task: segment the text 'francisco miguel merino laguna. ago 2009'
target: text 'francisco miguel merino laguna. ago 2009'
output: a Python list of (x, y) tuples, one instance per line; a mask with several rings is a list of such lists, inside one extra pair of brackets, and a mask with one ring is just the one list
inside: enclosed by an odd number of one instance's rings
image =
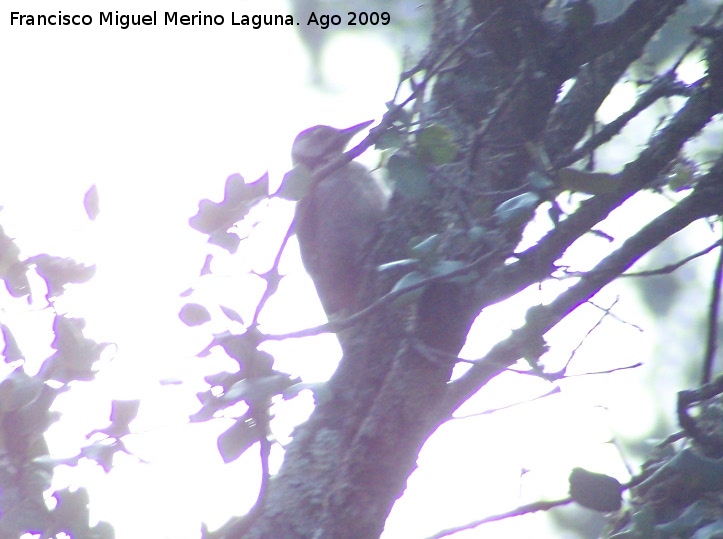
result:
[(248, 26), (258, 30), (261, 26), (294, 25), (295, 21), (291, 15), (250, 15), (231, 12), (230, 19), (220, 14), (204, 14), (200, 11), (196, 14), (184, 14), (177, 12), (163, 12), (160, 16), (157, 11), (145, 14), (122, 14), (117, 11), (98, 12), (98, 19), (90, 14), (66, 14), (61, 11), (51, 14), (26, 14), (12, 11), (10, 25), (31, 26), (91, 26), (97, 21), (100, 26), (115, 26), (125, 30), (133, 26), (157, 26), (159, 22), (166, 26), (221, 26), (227, 23), (234, 26)]

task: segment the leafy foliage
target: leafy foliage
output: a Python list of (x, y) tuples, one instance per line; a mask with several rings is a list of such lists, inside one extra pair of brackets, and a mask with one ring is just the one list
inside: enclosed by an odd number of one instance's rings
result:
[[(55, 313), (52, 328), (54, 353), (43, 361), (39, 372), (33, 376), (26, 373), (24, 363), (26, 358), (8, 323), (1, 324), (4, 362), (14, 367), (0, 382), (0, 509), (0, 537), (11, 539), (26, 533), (35, 533), (49, 538), (63, 531), (76, 539), (113, 539), (113, 527), (107, 521), (89, 526), (88, 495), (84, 488), (73, 491), (65, 489), (54, 492), (56, 506), (50, 510), (45, 501), (45, 494), (50, 489), (55, 467), (59, 464), (75, 465), (83, 457), (95, 460), (108, 472), (112, 464), (112, 454), (121, 448), (107, 445), (102, 453), (94, 443), (80, 449), (77, 457), (57, 461), (50, 458), (44, 435), (49, 426), (61, 418), (59, 413), (51, 410), (57, 396), (70, 390), (70, 383), (93, 380), (96, 374), (95, 365), (108, 343), (98, 343), (84, 335), (85, 320)], [(93, 276), (95, 268), (64, 258), (41, 254), (21, 260), (19, 247), (0, 230), (0, 265), (4, 269), (0, 274), (13, 302), (25, 297), (32, 303), (31, 288), (26, 274), (33, 270), (46, 282), (48, 303), (63, 294), (67, 284), (87, 282)], [(111, 428), (99, 432), (118, 438), (129, 432), (128, 424), (135, 416), (134, 405), (118, 404), (113, 407)], [(43, 308), (52, 309), (52, 302)]]

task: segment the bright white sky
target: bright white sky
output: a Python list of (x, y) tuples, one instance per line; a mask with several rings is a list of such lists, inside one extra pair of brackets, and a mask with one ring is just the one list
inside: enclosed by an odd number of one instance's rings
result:
[[(198, 408), (194, 393), (203, 389), (202, 376), (230, 365), (218, 357), (204, 360), (193, 357), (223, 325), (186, 328), (177, 318), (181, 292), (193, 286), (209, 304), (223, 303), (248, 316), (257, 287), (237, 276), (256, 264), (262, 269), (292, 209), (278, 204), (266, 214), (268, 227), (250, 247), (246, 259), (217, 255), (215, 284), (197, 280), (207, 248), (204, 238), (186, 225), (201, 198), (221, 199), (225, 177), (240, 171), (250, 182), (269, 168), (275, 183), (289, 166), (289, 146), (302, 128), (323, 122), (342, 127), (380, 116), (393, 94), (401, 64), (385, 28), (333, 38), (324, 55), (327, 90), (309, 87), (309, 59), (292, 28), (172, 27), (9, 27), (10, 13), (92, 13), (120, 9), (126, 14), (170, 10), (188, 13), (289, 13), (289, 5), (283, 1), (149, 2), (4, 2), (0, 36), (2, 84), (0, 104), (0, 204), (0, 223), (27, 256), (45, 252), (97, 265), (97, 274), (89, 284), (70, 288), (56, 308), (87, 320), (87, 336), (118, 344), (118, 353), (93, 384), (80, 384), (57, 404), (65, 418), (48, 433), (54, 455), (73, 456), (87, 431), (106, 424), (111, 398), (143, 398), (141, 412), (126, 445), (148, 464), (122, 457), (108, 477), (92, 465), (57, 471), (57, 487), (90, 485), (93, 517), (113, 522), (119, 539), (198, 538), (201, 519), (215, 527), (253, 503), (258, 479), (256, 450), (228, 467), (220, 463), (214, 437), (229, 425), (224, 420), (187, 427), (186, 418)], [(564, 394), (511, 412), (452, 422), (441, 429), (424, 450), (408, 490), (388, 522), (385, 539), (417, 537), (543, 497), (563, 497), (570, 468), (579, 464), (626, 479), (621, 461), (607, 441), (613, 432), (645, 431), (653, 419), (654, 404), (640, 398), (639, 374), (628, 371), (605, 377), (591, 377), (564, 384)], [(292, 330), (324, 320), (293, 243), (281, 269), (290, 273), (267, 319), (269, 331)], [(613, 324), (615, 330), (600, 330), (580, 352), (581, 371), (623, 366), (647, 357), (652, 343), (632, 329)], [(281, 367), (312, 381), (327, 379), (339, 357), (333, 337), (271, 345)], [(14, 303), (0, 312), (3, 321), (11, 325), (25, 354), (41, 359), (49, 355), (50, 318), (39, 303), (28, 309)], [(526, 399), (550, 389), (511, 374), (469, 404), (469, 413)], [(490, 344), (521, 323), (520, 309), (487, 312), (465, 355), (478, 358)], [(550, 337), (562, 349), (554, 359), (560, 363), (600, 314), (590, 307), (578, 321)], [(458, 536), (529, 536), (528, 518)], [(96, 222), (88, 221), (82, 206), (83, 193), (93, 184), (98, 185), (101, 212)], [(287, 425), (310, 411), (308, 402), (279, 404), (275, 412)], [(629, 302), (624, 306), (635, 323), (646, 325), (645, 314)], [(552, 287), (517, 301), (549, 301)], [(184, 386), (160, 387), (158, 379), (183, 378)], [(634, 415), (630, 399), (612, 402), (608, 384), (616, 384), (618, 397), (634, 398)], [(535, 537), (545, 537), (545, 522), (534, 517)], [(534, 469), (521, 483), (520, 467)], [(599, 302), (610, 305), (613, 291)], [(281, 439), (289, 427), (279, 427)]]

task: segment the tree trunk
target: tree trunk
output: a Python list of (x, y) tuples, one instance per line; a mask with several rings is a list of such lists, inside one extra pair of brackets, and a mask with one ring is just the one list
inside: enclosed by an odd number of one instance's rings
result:
[[(573, 243), (654, 178), (674, 159), (687, 139), (700, 131), (723, 106), (722, 84), (696, 88), (681, 111), (620, 174), (618, 189), (590, 198), (533, 247), (510, 260), (523, 227), (492, 231), (487, 252), (467, 261), (473, 278), (463, 282), (441, 279), (428, 283), (416, 304), (399, 307), (388, 303), (346, 330), (344, 357), (329, 383), (330, 395), (319, 402), (310, 419), (297, 429), (280, 471), (270, 482), (264, 505), (249, 528), (228, 537), (289, 539), (378, 538), (395, 501), (402, 495), (423, 444), (457, 407), (500, 372), (523, 357), (533, 360), (545, 351), (544, 334), (653, 247), (695, 219), (723, 210), (722, 196), (712, 180), (707, 195), (697, 195), (675, 213), (657, 221), (601, 263), (600, 267), (549, 305), (528, 310), (526, 324), (459, 379), (450, 383), (452, 369), (472, 322), (481, 310), (549, 277), (559, 256)], [(468, 229), (472, 204), (481, 201), (488, 229), (496, 227), (493, 212), (499, 203), (526, 190), (526, 176), (536, 165), (528, 143), (543, 144), (555, 168), (572, 163), (573, 149), (585, 134), (601, 101), (683, 0), (635, 0), (615, 18), (586, 27), (566, 19), (550, 17), (543, 0), (475, 0), (462, 9), (462, 2), (434, 1), (435, 29), (421, 75), (436, 79), (431, 99), (424, 105), (423, 118), (445, 125), (461, 149), (454, 162), (434, 168), (431, 183), (434, 195), (421, 200), (396, 191), (372, 254), (365, 288), (368, 305), (389, 290), (395, 279), (373, 271), (374, 265), (404, 258), (409, 240), (417, 236), (442, 235), (442, 255), (453, 260), (468, 249), (454, 232)], [(723, 70), (713, 51), (722, 56), (720, 35), (709, 47), (709, 77), (721, 82)], [(575, 76), (577, 82), (562, 100), (557, 100), (562, 83)], [(720, 179), (722, 165), (712, 171)]]

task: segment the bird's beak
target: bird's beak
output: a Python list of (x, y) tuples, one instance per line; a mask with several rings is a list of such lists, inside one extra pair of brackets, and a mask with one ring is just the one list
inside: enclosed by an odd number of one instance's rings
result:
[(340, 134), (349, 140), (354, 136), (373, 123), (374, 123), (374, 120), (370, 120), (363, 122), (344, 129), (340, 130)]

